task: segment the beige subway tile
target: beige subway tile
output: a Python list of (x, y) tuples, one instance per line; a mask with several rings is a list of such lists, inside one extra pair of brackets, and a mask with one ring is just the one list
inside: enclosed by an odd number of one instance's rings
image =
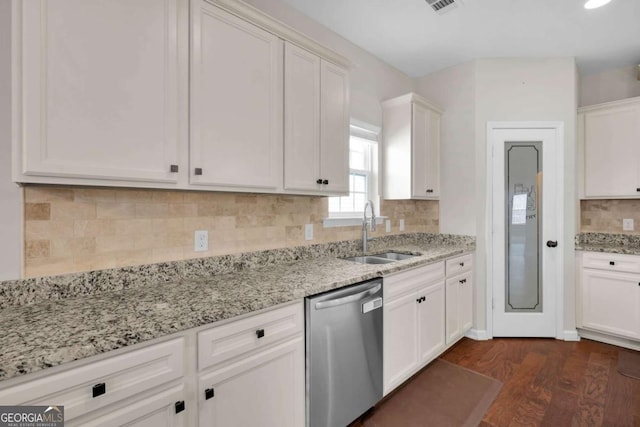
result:
[(95, 249), (96, 253), (101, 253), (116, 252), (124, 250), (131, 250), (135, 249), (135, 236), (97, 236), (95, 239)]
[(131, 202), (138, 203), (151, 202), (153, 197), (153, 192), (158, 190), (132, 189), (117, 189), (116, 192), (116, 202)]
[(74, 221), (74, 237), (99, 236), (112, 236), (116, 234), (116, 225), (115, 220), (109, 219), (98, 219), (94, 220), (78, 220)]
[(190, 231), (192, 232), (196, 230), (211, 230), (214, 226), (214, 222), (215, 218), (207, 217), (194, 217), (190, 218), (188, 217), (183, 219), (183, 229), (186, 231)]
[(25, 220), (51, 220), (51, 203), (25, 203), (25, 212), (24, 214)]
[(92, 203), (76, 202), (56, 202), (51, 204), (51, 220), (63, 220), (92, 219), (97, 219), (96, 204)]
[(69, 237), (73, 236), (74, 230), (74, 220), (56, 221), (33, 221), (27, 220), (25, 223), (25, 240), (30, 240), (47, 239), (61, 237)]
[(222, 207), (216, 204), (212, 203), (206, 203), (202, 202), (197, 204), (197, 215), (201, 217), (211, 217), (216, 216), (222, 214)]
[(96, 206), (97, 212), (97, 218), (106, 219), (114, 219), (131, 218), (135, 218), (136, 214), (136, 206), (134, 203), (118, 202), (97, 202)]
[(213, 218), (213, 229), (227, 229), (232, 230), (236, 228), (236, 224), (237, 218), (234, 216), (217, 216)]
[(24, 189), (24, 194), (25, 202), (29, 203), (48, 202), (69, 201), (73, 201), (74, 197), (73, 189), (69, 188), (64, 188), (43, 186), (43, 187), (26, 186)]
[(108, 188), (74, 188), (74, 198), (76, 201), (93, 202), (112, 202), (112, 203), (116, 201), (116, 190)]
[(104, 254), (80, 255), (73, 258), (74, 268), (76, 272), (115, 268), (117, 266), (115, 253), (106, 253)]
[(164, 219), (151, 219), (152, 229), (154, 234), (161, 234), (169, 232), (178, 232), (183, 231), (184, 227), (184, 220), (181, 218), (168, 218)]
[(115, 256), (115, 261), (117, 266), (121, 267), (148, 264), (153, 263), (152, 249), (142, 249), (132, 250), (118, 251)]
[(152, 233), (147, 234), (139, 235), (134, 235), (134, 248), (139, 250), (146, 249), (151, 249), (155, 247), (157, 242), (156, 235)]
[(157, 203), (163, 203), (180, 204), (184, 203), (184, 193), (179, 191), (162, 191), (158, 190), (152, 192), (151, 201)]
[(24, 273), (25, 278), (38, 277), (72, 273), (76, 271), (72, 259), (62, 258), (40, 258), (36, 259), (28, 259), (25, 264)]
[(78, 237), (77, 238), (57, 239), (51, 241), (51, 253), (52, 257), (61, 257), (59, 258), (67, 257), (69, 258), (77, 256), (83, 256), (87, 257), (96, 252), (96, 237)]
[(141, 218), (167, 218), (169, 215), (169, 205), (166, 203), (137, 203), (136, 206), (136, 217)]
[(235, 203), (237, 204), (241, 204), (256, 205), (257, 203), (258, 196), (257, 195), (247, 194), (239, 194), (235, 196)]
[(46, 258), (50, 256), (50, 240), (34, 240), (32, 241), (25, 241), (25, 258), (27, 259)]
[(177, 204), (171, 203), (173, 204), (169, 204), (169, 208), (168, 213), (169, 217), (177, 218), (176, 217), (182, 218), (189, 217), (194, 217), (198, 216), (198, 204)]
[(304, 240), (304, 231), (303, 226), (299, 225), (296, 225), (292, 226), (287, 226), (285, 227), (285, 231), (286, 239), (289, 240)]
[(154, 263), (159, 262), (167, 262), (180, 260), (185, 259), (184, 251), (182, 247), (175, 247), (171, 248), (152, 248), (152, 259)]

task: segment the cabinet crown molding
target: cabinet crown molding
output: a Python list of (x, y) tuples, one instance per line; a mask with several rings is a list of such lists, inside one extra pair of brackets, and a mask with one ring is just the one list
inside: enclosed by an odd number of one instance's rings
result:
[(284, 23), (268, 15), (255, 7), (238, 0), (203, 0), (239, 17), (246, 20), (283, 39), (315, 54), (335, 64), (348, 69), (352, 68), (351, 61), (344, 56), (324, 46), (316, 41)]
[(639, 97), (635, 97), (619, 100), (613, 101), (587, 106), (585, 106), (578, 108), (578, 113), (582, 113), (596, 110), (628, 105), (640, 104), (640, 95)]
[(437, 106), (418, 94), (412, 92), (410, 93), (393, 98), (383, 101), (381, 104), (383, 108), (396, 106), (408, 103), (415, 103), (420, 105), (424, 107), (442, 114), (444, 111), (441, 107)]

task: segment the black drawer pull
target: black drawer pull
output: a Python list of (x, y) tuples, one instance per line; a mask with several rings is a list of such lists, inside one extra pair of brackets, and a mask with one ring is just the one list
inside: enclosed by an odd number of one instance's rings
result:
[(170, 171), (171, 173), (175, 173), (179, 172), (179, 166), (174, 164), (170, 165)]
[(329, 180), (325, 179), (324, 179), (322, 183), (323, 185), (327, 185), (329, 184)]
[(106, 393), (106, 384), (104, 383), (97, 383), (99, 384), (95, 384), (92, 388), (92, 397), (95, 398), (102, 395)]
[(421, 297), (416, 300), (418, 303), (422, 303), (422, 302), (426, 301), (426, 298), (427, 297), (423, 296)]
[(556, 241), (552, 241), (550, 240), (546, 242), (547, 247), (552, 248), (554, 248), (558, 246), (558, 242)]
[(316, 183), (319, 184), (323, 184), (323, 180), (320, 178), (318, 179), (317, 179)]
[(459, 265), (462, 267), (464, 267), (464, 262), (460, 262)]
[(640, 188), (636, 188), (636, 191), (639, 192), (640, 192)]
[(208, 400), (214, 397), (214, 390), (213, 388), (209, 388), (205, 390), (205, 400)]
[(264, 337), (265, 333), (264, 329), (259, 329), (257, 330), (256, 331), (256, 335), (259, 340), (261, 338)]
[(175, 413), (177, 414), (185, 410), (185, 402), (183, 401), (179, 401), (175, 403)]
[(203, 172), (202, 168), (195, 168), (194, 173), (196, 175), (202, 175), (203, 173)]
[(427, 189), (426, 192), (428, 193), (432, 193), (435, 191), (432, 189)]
[(613, 265), (614, 267), (615, 263), (614, 261), (610, 261), (609, 263), (612, 267)]
[(461, 284), (465, 284), (467, 281), (467, 279), (463, 279), (459, 281)]

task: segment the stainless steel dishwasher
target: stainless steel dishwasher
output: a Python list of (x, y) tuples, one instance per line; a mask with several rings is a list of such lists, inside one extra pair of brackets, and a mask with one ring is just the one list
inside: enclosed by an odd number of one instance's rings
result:
[(383, 367), (382, 360), (383, 320), (382, 279), (376, 279), (337, 290), (305, 298), (306, 334), (306, 397), (307, 427), (345, 427), (377, 403), (383, 397)]

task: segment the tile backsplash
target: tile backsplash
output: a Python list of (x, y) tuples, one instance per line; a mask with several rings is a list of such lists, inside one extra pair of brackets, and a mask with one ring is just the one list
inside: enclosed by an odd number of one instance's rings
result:
[[(640, 199), (619, 199), (615, 200), (581, 200), (580, 205), (581, 210), (580, 227), (581, 232), (617, 233), (622, 234), (640, 234)], [(626, 218), (634, 220), (634, 231), (624, 231), (622, 221)]]
[[(25, 278), (185, 259), (359, 238), (360, 226), (324, 228), (321, 221), (328, 216), (328, 198), (322, 197), (206, 192), (46, 186), (26, 186), (24, 190)], [(405, 219), (405, 232), (420, 232), (437, 233), (439, 228), (438, 201), (381, 201), (381, 214), (392, 219), (392, 234), (400, 233), (398, 220)], [(193, 248), (195, 230), (209, 230), (209, 251), (196, 253)], [(311, 242), (304, 239), (304, 224), (314, 224), (314, 238)], [(378, 236), (387, 234), (383, 224), (371, 235)]]

